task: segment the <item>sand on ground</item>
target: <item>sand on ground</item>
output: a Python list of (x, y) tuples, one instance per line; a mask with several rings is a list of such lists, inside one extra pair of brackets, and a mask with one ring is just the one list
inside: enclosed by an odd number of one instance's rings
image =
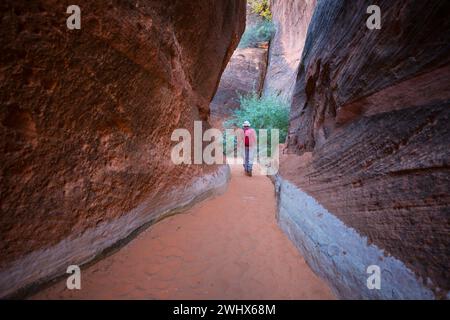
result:
[(197, 204), (183, 213), (169, 217), (149, 227), (117, 252), (90, 266), (81, 269), (81, 290), (67, 290), (65, 279), (31, 297), (33, 299), (335, 299), (327, 285), (312, 272), (300, 254), (276, 224), (276, 202), (273, 183), (265, 176), (246, 177), (241, 166), (233, 166), (231, 181), (225, 193)]

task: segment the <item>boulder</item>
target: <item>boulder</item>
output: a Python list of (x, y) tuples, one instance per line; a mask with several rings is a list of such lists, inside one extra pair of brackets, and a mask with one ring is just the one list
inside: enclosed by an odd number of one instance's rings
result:
[(242, 48), (235, 51), (229, 63), (222, 76), (218, 89), (210, 106), (212, 119), (224, 119), (232, 115), (232, 111), (240, 107), (239, 96), (249, 94), (254, 92), (260, 94), (262, 89), (267, 63), (267, 48)]

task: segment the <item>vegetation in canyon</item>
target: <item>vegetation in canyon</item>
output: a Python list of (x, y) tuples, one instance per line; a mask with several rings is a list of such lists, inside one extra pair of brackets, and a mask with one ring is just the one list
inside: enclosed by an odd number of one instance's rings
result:
[(254, 128), (271, 130), (272, 129), (278, 129), (280, 134), (279, 136), (281, 144), (285, 141), (287, 134), (289, 119), (289, 105), (280, 98), (273, 94), (260, 96), (255, 92), (250, 94), (239, 96), (241, 108), (234, 110), (232, 117), (225, 122), (225, 127), (240, 127), (243, 122), (247, 120), (251, 123)]
[(254, 13), (259, 15), (266, 20), (271, 21), (272, 19), (272, 13), (271, 13), (269, 0), (249, 0), (249, 3), (253, 12)]
[(263, 20), (254, 26), (248, 28), (243, 35), (240, 42), (239, 47), (240, 48), (256, 47), (261, 43), (265, 42), (270, 41), (275, 31), (275, 27), (272, 21), (267, 20)]

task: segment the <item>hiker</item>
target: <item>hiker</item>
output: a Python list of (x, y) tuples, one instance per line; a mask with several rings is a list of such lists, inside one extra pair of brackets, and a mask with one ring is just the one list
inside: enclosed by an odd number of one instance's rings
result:
[(254, 152), (256, 148), (256, 140), (257, 142), (256, 132), (251, 126), (249, 121), (244, 121), (242, 130), (240, 130), (240, 140), (244, 145), (240, 148), (245, 148), (244, 159), (244, 164), (243, 164), (246, 175), (252, 176), (252, 168), (253, 164)]

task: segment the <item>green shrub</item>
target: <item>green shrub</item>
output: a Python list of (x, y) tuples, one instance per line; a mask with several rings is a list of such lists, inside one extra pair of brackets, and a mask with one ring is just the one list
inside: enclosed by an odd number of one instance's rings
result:
[(271, 21), (272, 19), (272, 15), (271, 13), (269, 0), (249, 0), (249, 3), (251, 8), (254, 13), (259, 15), (265, 19), (266, 20)]
[(269, 41), (272, 37), (275, 31), (274, 25), (271, 21), (265, 20), (246, 30), (243, 35), (239, 44), (239, 48), (257, 47), (258, 43)]
[(235, 110), (234, 111), (232, 117), (224, 123), (225, 128), (241, 127), (243, 122), (247, 120), (251, 123), (252, 127), (258, 131), (258, 129), (268, 129), (268, 141), (270, 141), (270, 129), (278, 129), (279, 133), (280, 143), (284, 143), (288, 132), (289, 116), (289, 105), (280, 98), (274, 95), (269, 95), (261, 97), (256, 93), (252, 93), (244, 96), (240, 96), (240, 108)]

